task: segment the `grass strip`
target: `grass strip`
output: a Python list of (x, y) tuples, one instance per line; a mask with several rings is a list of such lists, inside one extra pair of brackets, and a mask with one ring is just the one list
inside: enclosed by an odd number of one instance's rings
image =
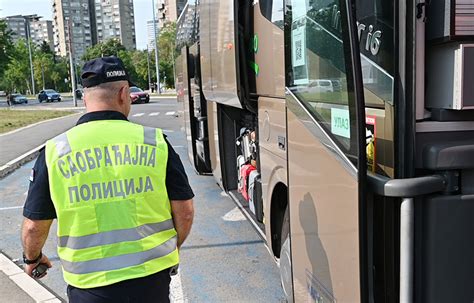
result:
[(71, 111), (37, 110), (22, 110), (4, 109), (0, 109), (0, 134), (8, 132), (38, 122), (68, 115), (75, 113)]

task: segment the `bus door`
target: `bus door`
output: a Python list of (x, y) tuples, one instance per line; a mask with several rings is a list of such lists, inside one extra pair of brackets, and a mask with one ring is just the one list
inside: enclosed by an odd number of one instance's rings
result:
[(289, 207), (285, 216), (289, 217), (289, 237), (281, 234), (284, 247), (280, 262), (282, 277), (285, 294), (297, 302), (351, 302), (358, 301), (367, 302), (361, 286), (366, 284), (363, 246), (365, 242), (364, 203), (367, 165), (365, 149), (366, 143), (364, 100), (362, 89), (362, 77), (356, 25), (350, 0), (333, 0), (319, 1), (289, 0), (285, 10), (285, 38), (287, 110), (287, 135)]

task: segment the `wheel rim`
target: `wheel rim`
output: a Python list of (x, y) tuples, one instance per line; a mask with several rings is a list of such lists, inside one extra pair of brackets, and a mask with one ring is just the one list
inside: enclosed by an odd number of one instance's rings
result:
[(282, 287), (288, 302), (293, 302), (292, 280), (291, 267), (291, 263), (290, 240), (289, 235), (284, 242), (281, 249), (280, 258), (280, 275)]

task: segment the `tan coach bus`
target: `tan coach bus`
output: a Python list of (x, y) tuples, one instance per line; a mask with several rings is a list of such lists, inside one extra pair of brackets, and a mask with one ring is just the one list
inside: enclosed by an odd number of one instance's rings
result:
[(289, 302), (472, 302), (474, 298), (474, 166), (474, 4), (472, 0), (405, 1), (401, 0), (294, 0), (222, 1), (199, 0), (188, 3), (178, 21), (177, 40), (178, 51), (176, 84), (179, 101), (183, 103), (189, 158), (198, 174), (212, 174), (219, 185), (232, 197), (263, 237), (280, 268), (282, 285)]

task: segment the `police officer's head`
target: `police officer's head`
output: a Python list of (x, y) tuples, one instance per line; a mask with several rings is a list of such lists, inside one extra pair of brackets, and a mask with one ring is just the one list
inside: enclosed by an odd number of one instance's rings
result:
[(103, 110), (116, 110), (121, 112), (127, 116), (129, 114), (131, 101), (130, 96), (129, 87), (134, 85), (130, 82), (128, 74), (125, 69), (123, 62), (115, 56), (94, 59), (85, 63), (82, 70), (81, 78), (84, 89), (84, 102), (88, 112)]

